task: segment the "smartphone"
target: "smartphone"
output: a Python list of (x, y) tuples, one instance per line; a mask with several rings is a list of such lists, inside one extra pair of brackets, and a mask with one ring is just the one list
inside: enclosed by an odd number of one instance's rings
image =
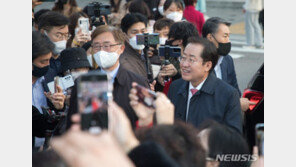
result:
[(91, 72), (82, 75), (77, 78), (77, 103), (78, 111), (81, 115), (81, 129), (91, 131), (95, 130), (96, 131), (100, 131), (108, 128), (108, 115), (107, 113), (109, 96), (108, 98), (108, 84), (107, 75), (99, 72)]
[(258, 146), (259, 156), (264, 155), (264, 123), (258, 123), (257, 125), (256, 123), (255, 129), (256, 143), (257, 148)]
[(138, 85), (136, 87), (138, 99), (139, 102), (150, 108), (155, 108), (154, 105), (154, 101), (156, 98), (156, 93), (142, 86)]
[(78, 23), (80, 28), (82, 29), (82, 33), (84, 34), (88, 34), (89, 32), (89, 19), (87, 18), (82, 17), (78, 19)]
[(167, 60), (168, 58), (169, 57), (176, 57), (176, 58), (180, 56), (181, 56), (181, 48), (179, 47), (174, 47), (167, 45), (165, 46), (160, 46), (159, 49), (159, 53), (158, 55), (166, 58)]
[(55, 76), (57, 77), (54, 77), (54, 93), (57, 93), (58, 92), (57, 87), (59, 84), (59, 76)]
[(159, 33), (155, 33), (147, 34), (149, 33), (145, 33), (143, 34), (138, 34), (136, 35), (137, 45), (144, 45), (146, 43), (150, 45), (155, 45), (159, 44)]

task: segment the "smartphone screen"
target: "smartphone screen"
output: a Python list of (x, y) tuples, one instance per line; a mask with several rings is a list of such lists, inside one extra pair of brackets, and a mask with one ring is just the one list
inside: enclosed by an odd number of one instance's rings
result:
[(84, 17), (80, 18), (79, 17), (78, 24), (79, 22), (79, 26), (82, 30), (83, 35), (84, 34), (88, 34), (89, 30), (89, 19), (87, 18), (82, 18)]
[(146, 106), (150, 108), (155, 108), (153, 103), (156, 98), (156, 96), (155, 92), (152, 91), (142, 86), (138, 85), (136, 87), (137, 91), (137, 95), (139, 99), (138, 100), (139, 102), (144, 104)]
[(99, 73), (100, 74), (96, 74), (92, 73), (94, 74), (85, 74), (78, 78), (78, 95), (77, 93), (78, 101), (78, 110), (81, 115), (81, 129), (84, 130), (89, 130), (95, 128), (103, 129), (108, 127), (108, 117), (107, 113), (108, 105), (108, 85), (107, 76), (103, 74)]
[(257, 123), (255, 128), (256, 134), (256, 146), (258, 146), (259, 156), (264, 155), (264, 125), (263, 123), (259, 123), (258, 125)]

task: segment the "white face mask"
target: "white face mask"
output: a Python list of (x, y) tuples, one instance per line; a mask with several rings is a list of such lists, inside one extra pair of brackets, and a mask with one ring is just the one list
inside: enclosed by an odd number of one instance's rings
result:
[(163, 9), (164, 7), (163, 6), (159, 6), (158, 9), (159, 12), (163, 17), (164, 13)]
[(102, 50), (98, 52), (93, 55), (95, 61), (98, 65), (99, 66), (104, 69), (111, 67), (116, 63), (119, 57), (118, 53), (114, 52), (107, 52)]
[(65, 40), (61, 40), (63, 41), (53, 42), (55, 46), (54, 53), (56, 55), (60, 54), (65, 48), (66, 50), (66, 45), (67, 41)]
[(129, 39), (129, 43), (132, 47), (133, 48), (136, 50), (142, 50), (146, 47), (143, 45), (137, 45), (136, 36), (133, 37)]
[(87, 55), (87, 58), (91, 66), (93, 66), (93, 62), (92, 55)]
[[(61, 40), (63, 41), (53, 42), (55, 46), (55, 48), (53, 52), (53, 54), (57, 55), (61, 53), (62, 50), (66, 49), (66, 47), (67, 41), (65, 40)], [(46, 31), (45, 30), (44, 33), (47, 37), (48, 35)], [(49, 36), (48, 38), (50, 39)]]
[(165, 45), (165, 43), (168, 38), (159, 38), (159, 42), (161, 42), (158, 44), (162, 45)]
[(173, 20), (175, 21), (173, 22), (177, 22), (182, 20), (183, 14), (184, 13), (176, 12), (171, 12), (173, 13), (168, 13), (170, 14), (166, 15), (166, 18)]

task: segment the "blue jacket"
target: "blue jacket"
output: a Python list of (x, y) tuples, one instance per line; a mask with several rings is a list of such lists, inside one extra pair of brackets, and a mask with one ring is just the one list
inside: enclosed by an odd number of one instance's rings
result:
[(232, 57), (229, 55), (226, 56), (225, 55), (220, 65), (221, 68), (222, 80), (226, 82), (238, 90), (239, 94), (240, 97), (241, 95), (241, 93), (238, 86), (236, 75), (235, 69)]
[[(242, 116), (239, 97), (237, 90), (228, 84), (221, 80), (217, 78), (213, 72), (211, 72), (200, 90), (195, 94), (194, 94), (190, 100), (190, 105), (187, 122), (192, 123), (197, 128), (204, 120), (212, 119), (220, 123), (224, 124), (233, 128), (242, 134)], [(169, 99), (171, 100), (175, 107), (175, 119), (185, 121), (186, 116), (189, 82), (184, 80), (181, 78), (171, 83), (168, 94)]]

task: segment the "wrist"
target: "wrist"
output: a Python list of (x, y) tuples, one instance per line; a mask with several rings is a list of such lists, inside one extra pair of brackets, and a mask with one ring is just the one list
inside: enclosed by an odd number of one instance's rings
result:
[(133, 135), (132, 139), (128, 140), (128, 141), (124, 147), (124, 150), (127, 154), (129, 152), (139, 145), (140, 143)]
[(146, 127), (150, 125), (153, 121), (153, 115), (152, 115), (144, 119), (141, 119), (141, 117), (138, 121), (138, 127)]

